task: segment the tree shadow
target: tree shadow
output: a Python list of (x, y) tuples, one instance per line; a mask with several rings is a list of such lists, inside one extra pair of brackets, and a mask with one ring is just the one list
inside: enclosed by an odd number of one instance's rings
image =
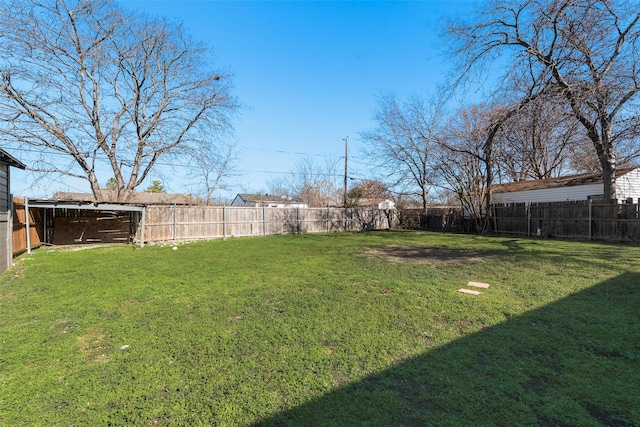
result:
[[(583, 425), (639, 426), (640, 420), (640, 273), (624, 273), (614, 278), (550, 304), (431, 350), (419, 356), (335, 390), (324, 396), (274, 415), (255, 424), (262, 426), (340, 426), (359, 425), (382, 426), (466, 425)], [(489, 291), (480, 298), (492, 298)]]

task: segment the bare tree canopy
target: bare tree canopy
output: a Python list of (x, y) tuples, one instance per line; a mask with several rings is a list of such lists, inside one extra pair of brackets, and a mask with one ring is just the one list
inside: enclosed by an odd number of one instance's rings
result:
[(219, 190), (228, 190), (227, 180), (231, 177), (236, 175), (236, 168), (238, 164), (238, 154), (237, 143), (230, 141), (220, 141), (215, 145), (206, 145), (194, 150), (189, 166), (190, 176), (197, 181), (195, 194), (199, 195), (200, 199), (204, 204), (209, 205), (213, 204), (213, 197), (215, 192)]
[(378, 106), (373, 118), (377, 125), (374, 129), (361, 133), (361, 139), (367, 144), (366, 155), (395, 187), (409, 184), (414, 190), (418, 190), (414, 193), (421, 198), (423, 210), (426, 212), (428, 200), (428, 189), (432, 185), (433, 173), (431, 151), (437, 144), (442, 123), (442, 102), (438, 99), (434, 98), (427, 100), (420, 96), (414, 95), (405, 102), (401, 102), (394, 93), (381, 94), (378, 100)]
[(118, 9), (110, 0), (5, 0), (0, 6), (0, 133), (5, 141), (27, 147), (41, 155), (35, 169), (84, 179), (88, 181), (96, 198), (101, 201), (98, 171), (106, 168), (109, 176), (114, 177), (119, 200), (126, 200), (127, 195), (143, 182), (159, 159), (188, 154), (215, 141), (218, 133), (229, 129), (228, 119), (237, 109), (237, 102), (229, 93), (229, 73), (210, 68), (210, 54), (206, 47), (189, 38), (182, 28), (163, 19), (150, 18)]
[(584, 146), (589, 143), (583, 129), (575, 118), (567, 112), (562, 102), (556, 102), (550, 97), (542, 97), (526, 105), (503, 124), (496, 146), (496, 154), (498, 170), (501, 180), (514, 181), (549, 178), (573, 171), (582, 157), (589, 148), (593, 151), (592, 145)]
[(519, 80), (533, 76), (537, 81), (537, 93), (551, 93), (561, 97), (573, 115), (582, 125), (597, 154), (604, 176), (606, 198), (615, 198), (616, 145), (638, 136), (638, 116), (633, 104), (640, 89), (640, 45), (640, 9), (636, 1), (622, 0), (492, 0), (483, 12), (474, 17), (472, 22), (450, 26), (450, 33), (458, 44), (455, 51), (463, 74), (468, 75), (474, 70), (487, 69), (493, 63), (507, 64), (503, 77)]
[(490, 204), (490, 193), (495, 165), (495, 159), (493, 155), (493, 142), (500, 125), (493, 125), (509, 113), (500, 108), (494, 108), (484, 105), (474, 105), (468, 108), (461, 109), (451, 116), (441, 142), (440, 149), (434, 152), (435, 162), (439, 179), (456, 194), (464, 209), (474, 221), (477, 231), (482, 229), (487, 206)]
[(276, 195), (289, 197), (296, 196), (300, 197), (310, 207), (318, 207), (335, 206), (341, 198), (341, 192), (336, 182), (342, 175), (339, 170), (339, 159), (326, 156), (321, 163), (310, 157), (306, 157), (297, 163), (287, 176), (270, 180), (268, 184), (270, 193)]

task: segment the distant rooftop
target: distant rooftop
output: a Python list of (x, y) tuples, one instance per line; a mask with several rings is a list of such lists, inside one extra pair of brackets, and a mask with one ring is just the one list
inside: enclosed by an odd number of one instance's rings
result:
[(244, 201), (247, 202), (266, 203), (270, 202), (287, 203), (304, 203), (304, 201), (301, 197), (295, 196), (281, 196), (265, 194), (256, 194), (240, 193), (236, 196), (239, 197)]
[[(542, 179), (538, 180), (520, 181), (511, 183), (494, 185), (492, 188), (492, 193), (502, 193), (553, 188), (603, 183), (602, 172), (591, 172), (582, 174), (553, 178)], [(624, 168), (616, 170), (616, 177), (620, 177), (636, 169), (635, 168)]]

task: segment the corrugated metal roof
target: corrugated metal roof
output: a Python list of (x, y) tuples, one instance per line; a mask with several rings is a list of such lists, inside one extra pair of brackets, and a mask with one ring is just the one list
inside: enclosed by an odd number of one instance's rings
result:
[[(124, 200), (119, 202), (124, 203), (138, 205), (173, 204), (184, 205), (195, 204), (191, 195), (179, 194), (141, 192), (140, 192), (133, 192)], [(71, 201), (88, 202), (93, 203), (98, 202), (119, 203), (117, 200), (117, 194), (115, 190), (105, 190), (101, 190), (102, 200), (97, 201), (92, 193), (57, 192), (52, 196), (51, 200), (62, 201)]]
[[(555, 178), (551, 178), (538, 180), (522, 181), (504, 184), (497, 184), (492, 187), (492, 193), (502, 193), (553, 188), (592, 184), (599, 184), (603, 183), (602, 172), (595, 172)], [(616, 171), (616, 177), (620, 177), (636, 169), (635, 168), (624, 168)]]

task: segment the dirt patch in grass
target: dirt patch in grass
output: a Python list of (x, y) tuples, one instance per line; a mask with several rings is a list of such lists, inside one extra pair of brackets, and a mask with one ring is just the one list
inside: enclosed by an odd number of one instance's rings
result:
[(461, 249), (442, 247), (432, 247), (391, 245), (382, 247), (372, 248), (366, 251), (366, 255), (371, 256), (379, 257), (392, 262), (425, 263), (434, 264), (451, 263), (486, 262), (495, 256), (488, 255), (473, 251)]
[(106, 336), (101, 329), (95, 329), (77, 337), (80, 352), (85, 355), (88, 363), (93, 364), (101, 364), (109, 362), (110, 358), (107, 354), (110, 349), (110, 345)]
[(66, 334), (75, 331), (80, 327), (76, 324), (76, 320), (72, 318), (61, 318), (53, 321), (50, 327), (58, 334)]

